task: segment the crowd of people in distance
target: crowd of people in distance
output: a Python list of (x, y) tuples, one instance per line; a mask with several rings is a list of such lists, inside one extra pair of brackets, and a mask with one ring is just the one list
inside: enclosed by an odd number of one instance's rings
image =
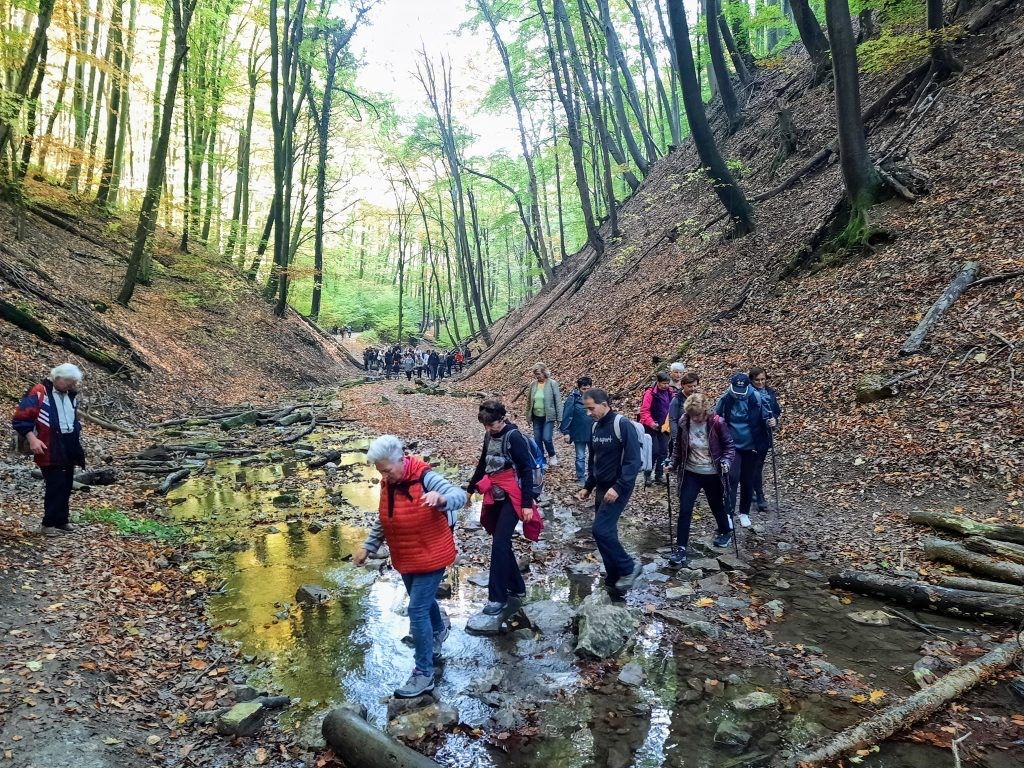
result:
[(403, 349), (400, 344), (383, 348), (369, 347), (363, 351), (364, 371), (382, 373), (386, 379), (405, 377), (408, 381), (414, 377), (423, 378), (428, 377), (432, 382), (460, 373), (472, 363), (472, 351), (468, 345), (450, 350), (428, 349), (409, 347)]

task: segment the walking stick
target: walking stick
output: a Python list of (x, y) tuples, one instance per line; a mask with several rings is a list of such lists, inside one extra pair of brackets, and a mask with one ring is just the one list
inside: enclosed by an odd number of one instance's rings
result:
[(773, 431), (769, 428), (771, 454), (776, 504), (776, 515), (781, 514), (781, 507), (779, 485), (776, 451), (774, 436)]
[(726, 506), (726, 512), (733, 535), (734, 551), (737, 558), (739, 557), (738, 540), (738, 530), (735, 524), (733, 513), (733, 504), (730, 484), (728, 473), (724, 474), (720, 474), (723, 490), (724, 502)]
[(672, 496), (671, 479), (672, 473), (666, 472), (666, 482), (668, 511), (668, 535), (669, 547), (673, 546), (672, 513)]

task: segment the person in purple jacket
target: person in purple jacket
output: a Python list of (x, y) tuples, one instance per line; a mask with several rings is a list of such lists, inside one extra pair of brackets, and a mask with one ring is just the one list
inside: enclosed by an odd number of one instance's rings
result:
[(714, 402), (704, 394), (696, 393), (686, 399), (684, 406), (669, 472), (679, 472), (679, 515), (677, 529), (676, 547), (669, 559), (671, 567), (679, 568), (686, 564), (688, 542), (694, 506), (700, 491), (704, 492), (718, 526), (713, 545), (722, 549), (731, 545), (733, 534), (732, 520), (725, 508), (724, 482), (727, 482), (730, 467), (736, 456), (734, 443), (728, 426), (722, 417), (713, 412)]

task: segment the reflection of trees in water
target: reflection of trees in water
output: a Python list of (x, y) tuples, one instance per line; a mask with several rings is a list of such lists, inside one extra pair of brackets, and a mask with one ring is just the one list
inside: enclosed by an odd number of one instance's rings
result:
[(340, 561), (343, 556), (343, 542), (341, 534), (340, 527), (336, 525), (332, 525), (327, 529), (328, 553), (332, 560)]
[(287, 524), (286, 532), (288, 551), (289, 556), (293, 559), (300, 562), (304, 560), (309, 548), (309, 542), (308, 540), (310, 535), (300, 522)]
[(269, 564), (269, 553), (266, 536), (258, 535), (253, 542), (253, 547), (252, 551), (258, 564), (264, 567)]

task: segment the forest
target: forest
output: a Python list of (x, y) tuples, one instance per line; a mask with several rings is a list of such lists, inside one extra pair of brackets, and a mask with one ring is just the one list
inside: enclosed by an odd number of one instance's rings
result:
[[(359, 88), (360, 30), (373, 22), (374, 2), (171, 2), (8, 2), (3, 9), (3, 118), (0, 141), (6, 190), (24, 208), (37, 204), (26, 181), (56, 184), (109, 218), (111, 227), (134, 227), (130, 257), (116, 300), (129, 305), (137, 285), (148, 285), (155, 268), (152, 237), (157, 226), (177, 233), (179, 252), (205, 248), (257, 284), (280, 316), (288, 305), (317, 322), (371, 327), (386, 340), (427, 333), (444, 345), (487, 336), (494, 321), (544, 288), (565, 258), (587, 244), (600, 253), (605, 239), (620, 237), (617, 212), (658, 161), (693, 133), (711, 181), (739, 235), (755, 227), (754, 204), (738, 182), (744, 161), (722, 156), (708, 126), (707, 110), (720, 103), (732, 132), (738, 128), (758, 70), (777, 66), (783, 51), (799, 40), (813, 63), (813, 78), (825, 78), (834, 63), (841, 150), (850, 210), (842, 227), (853, 240), (867, 238), (866, 208), (886, 194), (912, 195), (913, 177), (872, 164), (866, 153), (856, 80), (858, 45), (863, 67), (892, 69), (920, 51), (931, 51), (931, 68), (918, 89), (939, 83), (959, 66), (943, 43), (961, 31), (947, 32), (941, 4), (912, 2), (838, 3), (833, 18), (816, 2), (701, 2), (698, 8), (661, 0), (572, 0), (530, 3), (487, 0), (467, 4), (462, 33), (488, 40), (485, 83), (467, 104), (467, 72), (441, 50), (416, 50), (419, 111), (409, 111), (393, 95)], [(474, 157), (477, 137), (467, 127), (481, 111), (514, 120), (515, 145)], [(784, 134), (780, 162), (797, 140), (783, 103), (778, 114)]]

